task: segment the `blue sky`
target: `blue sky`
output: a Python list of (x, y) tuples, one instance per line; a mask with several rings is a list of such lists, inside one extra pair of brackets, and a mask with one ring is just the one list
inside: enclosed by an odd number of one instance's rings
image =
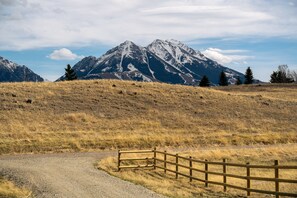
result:
[(111, 48), (125, 41), (130, 40), (142, 46), (146, 46), (155, 39), (174, 39), (179, 40), (226, 66), (242, 72), (249, 66), (252, 68), (255, 77), (263, 81), (269, 81), (270, 74), (281, 64), (287, 64), (291, 70), (297, 70), (297, 0), (187, 0), (113, 0), (107, 1), (83, 0), (61, 0), (57, 1), (49, 0), (0, 0), (0, 55), (14, 62), (27, 66), (46, 79), (54, 80), (63, 75), (65, 66), (69, 63), (73, 65), (83, 57), (91, 55), (98, 57)]

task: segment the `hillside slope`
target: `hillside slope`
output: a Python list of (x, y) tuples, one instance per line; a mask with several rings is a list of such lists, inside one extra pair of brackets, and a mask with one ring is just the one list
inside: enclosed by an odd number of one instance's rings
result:
[(153, 146), (194, 147), (209, 145), (267, 144), (297, 142), (297, 113), (297, 85), (281, 86), (277, 85), (257, 86), (259, 85), (229, 87), (219, 90), (212, 88), (204, 88), (156, 83), (144, 83), (127, 81), (107, 80), (92, 80), (90, 81), (81, 81), (50, 83), (6, 83), (1, 85), (0, 94), (0, 153), (4, 153), (82, 151), (96, 149), (125, 148), (148, 148)]

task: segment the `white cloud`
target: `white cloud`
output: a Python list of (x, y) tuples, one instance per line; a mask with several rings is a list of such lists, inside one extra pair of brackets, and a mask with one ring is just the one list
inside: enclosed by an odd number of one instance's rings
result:
[(46, 47), (83, 46), (100, 43), (110, 45), (114, 45), (126, 40), (132, 40), (139, 44), (144, 45), (157, 38), (165, 39), (170, 38), (186, 41), (197, 39), (254, 36), (263, 36), (267, 37), (280, 36), (297, 38), (297, 16), (296, 7), (284, 1), (256, 0), (243, 1), (217, 0), (181, 0), (112, 0), (108, 1), (80, 0), (61, 0), (57, 1), (47, 0), (0, 0), (0, 50), (13, 50), (32, 49)]
[(216, 61), (221, 64), (224, 65), (232, 63), (236, 63), (247, 64), (247, 60), (253, 58), (253, 56), (243, 55), (241, 54), (247, 52), (246, 50), (224, 50), (216, 48), (209, 48), (201, 52), (205, 55), (205, 56), (211, 59)]
[(54, 60), (72, 60), (84, 58), (84, 56), (77, 55), (70, 51), (70, 50), (66, 48), (62, 48), (58, 50), (55, 50), (49, 55), (47, 57)]

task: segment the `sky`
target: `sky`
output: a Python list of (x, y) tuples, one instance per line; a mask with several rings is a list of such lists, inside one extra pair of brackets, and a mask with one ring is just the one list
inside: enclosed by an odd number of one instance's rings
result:
[(287, 64), (291, 70), (297, 70), (297, 0), (163, 0), (43, 0), (0, 0), (0, 56), (22, 65), (26, 65), (36, 73), (49, 80), (54, 81), (62, 75), (67, 64), (73, 65), (86, 56), (101, 56), (108, 50), (129, 39), (140, 46), (146, 46), (156, 39), (176, 39), (201, 52), (211, 59), (215, 60), (223, 65), (244, 73), (247, 67), (251, 67), (255, 78), (265, 81), (269, 81), (271, 72), (277, 70), (278, 65)]

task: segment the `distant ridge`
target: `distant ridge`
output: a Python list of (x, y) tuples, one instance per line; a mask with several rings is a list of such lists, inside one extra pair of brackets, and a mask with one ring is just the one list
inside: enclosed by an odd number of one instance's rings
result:
[[(229, 83), (234, 84), (236, 81), (237, 77), (244, 78), (244, 75), (241, 73), (221, 65), (214, 61), (204, 56), (201, 52), (197, 51), (178, 41), (174, 40), (163, 40), (157, 39), (146, 47), (142, 47), (137, 45), (131, 41), (127, 41), (107, 51), (105, 54), (98, 58), (91, 56), (84, 58), (73, 66), (73, 68), (76, 72), (79, 79), (113, 79), (130, 80), (150, 82), (154, 81), (174, 84), (197, 85), (203, 76), (206, 74), (213, 85), (217, 85), (218, 83), (220, 73), (224, 71), (228, 78)], [(62, 80), (66, 77), (62, 76), (57, 80)]]
[(23, 65), (22, 66), (12, 62), (0, 56), (0, 82), (21, 82), (26, 81), (39, 82), (43, 82), (44, 80), (43, 78), (36, 74), (31, 70), (27, 67)]

